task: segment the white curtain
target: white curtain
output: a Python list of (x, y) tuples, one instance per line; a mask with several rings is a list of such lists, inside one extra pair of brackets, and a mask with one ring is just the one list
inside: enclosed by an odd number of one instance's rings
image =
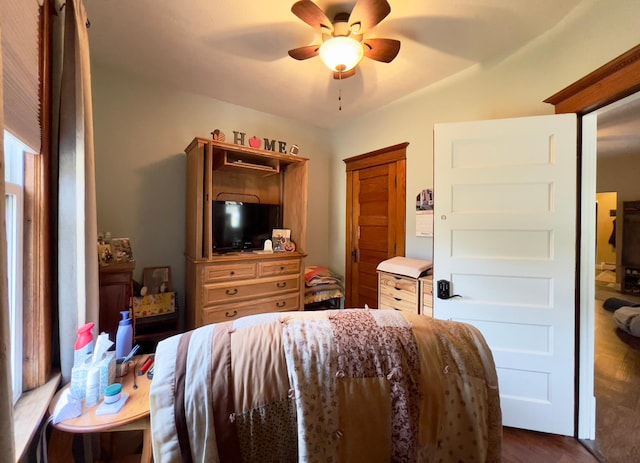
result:
[[(3, 90), (2, 79), (0, 79), (0, 340), (0, 391), (0, 421), (5, 429), (0, 434), (0, 454), (8, 461), (14, 461), (13, 405), (12, 394), (11, 371), (9, 315), (8, 296), (7, 253), (6, 231), (5, 192), (4, 141)], [(2, 56), (0, 52), (0, 77), (2, 74)]]
[[(89, 45), (86, 14), (82, 0), (67, 0), (54, 25), (58, 40), (54, 40), (54, 60), (58, 60), (59, 66), (57, 74), (54, 65), (54, 97), (58, 95), (59, 112), (54, 110), (54, 119), (57, 115), (57, 135), (52, 152), (57, 155), (58, 177), (58, 248), (57, 252), (58, 268), (58, 301), (61, 368), (64, 382), (69, 382), (77, 327), (94, 320), (97, 327), (99, 311), (95, 174)], [(97, 328), (93, 334), (97, 336)]]

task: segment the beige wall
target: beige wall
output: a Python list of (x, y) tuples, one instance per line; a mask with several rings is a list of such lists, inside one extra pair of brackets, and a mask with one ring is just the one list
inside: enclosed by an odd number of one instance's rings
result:
[(640, 2), (636, 0), (585, 0), (558, 26), (513, 54), (480, 64), (449, 79), (366, 115), (331, 132), (215, 100), (144, 82), (97, 67), (93, 71), (98, 209), (98, 227), (114, 236), (130, 236), (137, 261), (136, 278), (145, 266), (172, 265), (177, 289), (184, 292), (183, 268), (185, 164), (183, 150), (195, 135), (206, 136), (216, 127), (230, 135), (234, 129), (300, 144), (302, 156), (310, 157), (308, 262), (327, 265), (344, 273), (345, 248), (345, 176), (343, 159), (404, 141), (408, 141), (407, 190), (407, 256), (431, 259), (433, 240), (415, 237), (414, 197), (421, 189), (433, 187), (433, 127), (435, 123), (546, 114), (553, 113), (553, 107), (541, 101), (639, 43), (637, 20), (640, 15)]
[(618, 268), (618, 281), (620, 281), (622, 274), (622, 269), (620, 268), (623, 249), (622, 242), (622, 235), (624, 226), (623, 217), (623, 202), (628, 201), (640, 201), (640, 182), (638, 181), (640, 174), (640, 153), (632, 153), (623, 156), (607, 157), (599, 156), (597, 162), (597, 177), (596, 192), (617, 192), (617, 200), (616, 241), (616, 261)]
[(218, 101), (178, 91), (171, 88), (139, 81), (130, 76), (116, 73), (100, 67), (92, 67), (95, 139), (98, 230), (111, 232), (113, 237), (130, 237), (136, 262), (135, 280), (141, 281), (143, 267), (170, 265), (180, 304), (184, 301), (184, 251), (186, 163), (184, 150), (195, 136), (208, 137), (215, 128), (220, 128), (231, 141), (233, 129), (246, 132), (248, 137), (254, 135), (299, 144), (301, 156), (309, 158), (309, 185), (307, 261), (321, 265), (328, 265), (328, 201), (327, 180), (330, 170), (329, 139), (326, 131), (293, 121)]
[(640, 153), (631, 153), (627, 155), (611, 157), (611, 158), (600, 156), (597, 161), (597, 179), (596, 192), (618, 192), (618, 210), (620, 210), (624, 201), (636, 201), (640, 200)]
[[(424, 89), (405, 99), (368, 114), (333, 132), (334, 158), (330, 188), (332, 205), (330, 250), (332, 261), (339, 271), (344, 269), (345, 243), (344, 217), (345, 211), (345, 174), (342, 159), (405, 141), (410, 143), (407, 150), (407, 237), (406, 256), (431, 259), (433, 239), (415, 236), (415, 216), (413, 198), (421, 189), (433, 186), (433, 127), (436, 123), (547, 114), (553, 113), (554, 108), (543, 100), (590, 72), (638, 44), (640, 39), (637, 19), (640, 15), (640, 3), (636, 0), (585, 0), (555, 28), (510, 56), (479, 64), (443, 82)], [(438, 192), (434, 190), (434, 200), (438, 201)]]

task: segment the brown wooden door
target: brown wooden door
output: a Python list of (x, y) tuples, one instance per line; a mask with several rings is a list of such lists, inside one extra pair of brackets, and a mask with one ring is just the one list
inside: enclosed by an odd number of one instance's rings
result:
[(362, 307), (366, 304), (372, 307), (378, 307), (376, 266), (382, 261), (394, 256), (403, 256), (405, 251), (406, 167), (406, 148), (408, 142), (344, 160), (347, 172), (346, 263), (345, 294), (345, 307)]

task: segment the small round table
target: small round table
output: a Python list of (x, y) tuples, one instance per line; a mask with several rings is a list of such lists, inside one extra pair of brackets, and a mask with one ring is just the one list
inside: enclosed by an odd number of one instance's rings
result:
[[(56, 429), (71, 433), (80, 433), (109, 432), (139, 430), (143, 430), (143, 445), (141, 462), (148, 463), (152, 462), (152, 451), (151, 447), (149, 393), (151, 381), (144, 375), (137, 375), (139, 369), (134, 367), (141, 366), (144, 360), (141, 355), (132, 359), (128, 374), (123, 377), (115, 378), (115, 382), (121, 382), (123, 386), (122, 393), (128, 393), (129, 396), (125, 404), (118, 413), (97, 416), (96, 411), (101, 403), (93, 407), (83, 407), (83, 413), (79, 417), (66, 420), (53, 425)], [(49, 413), (52, 414), (63, 391), (71, 386), (69, 384), (56, 393), (49, 407)], [(137, 388), (134, 390), (134, 375)]]

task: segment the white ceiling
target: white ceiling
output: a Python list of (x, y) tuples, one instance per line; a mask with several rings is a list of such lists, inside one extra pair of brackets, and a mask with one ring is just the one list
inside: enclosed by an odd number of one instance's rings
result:
[[(321, 42), (313, 29), (289, 11), (294, 1), (236, 0), (89, 0), (86, 5), (91, 26), (89, 30), (92, 60), (99, 65), (116, 68), (149, 79), (172, 85), (187, 91), (265, 112), (306, 122), (320, 127), (333, 128), (350, 119), (391, 102), (476, 64), (514, 51), (557, 24), (581, 0), (403, 0), (389, 0), (392, 10), (388, 17), (364, 36), (394, 38), (403, 42), (395, 61), (387, 64), (364, 59), (354, 77), (342, 81), (342, 111), (338, 111), (338, 83), (317, 57), (298, 62), (287, 55), (289, 49)], [(317, 0), (317, 4), (332, 18), (338, 11), (350, 12), (356, 1)]]
[[(313, 29), (289, 11), (294, 1), (236, 0), (90, 0), (86, 5), (91, 26), (89, 30), (92, 62), (173, 86), (180, 89), (268, 113), (298, 120), (320, 127), (333, 128), (353, 118), (398, 99), (474, 65), (512, 52), (560, 22), (581, 0), (389, 0), (392, 11), (383, 21), (365, 36), (401, 39), (402, 45), (396, 60), (386, 64), (364, 58), (355, 76), (338, 83), (317, 57), (300, 62), (288, 57), (287, 50), (320, 42)], [(598, 118), (598, 155), (614, 155), (640, 151), (640, 98), (630, 103), (602, 113)], [(331, 19), (339, 12), (350, 12), (356, 1), (317, 0), (317, 4)], [(338, 85), (342, 92), (342, 110), (338, 111)]]

